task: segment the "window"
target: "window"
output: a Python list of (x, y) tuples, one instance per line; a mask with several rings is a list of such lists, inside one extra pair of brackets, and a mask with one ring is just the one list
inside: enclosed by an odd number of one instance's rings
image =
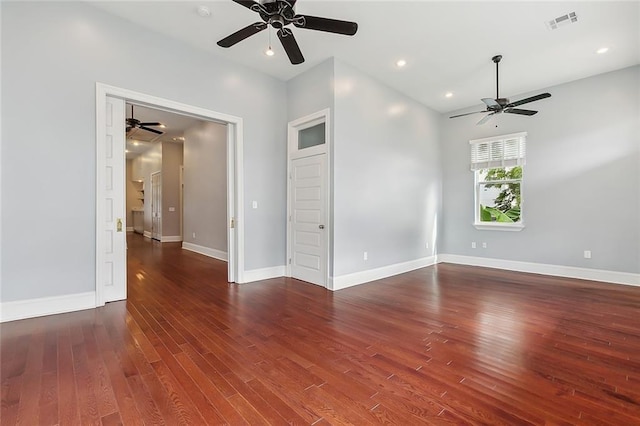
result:
[(321, 121), (321, 123), (299, 130), (298, 137), (298, 148), (299, 150), (308, 148), (320, 145), (325, 143), (325, 123)]
[(525, 163), (526, 139), (526, 133), (518, 133), (470, 141), (471, 147), (471, 169), (474, 173), (475, 197), (475, 217), (474, 226), (479, 229), (521, 230), (523, 226), (523, 214), (522, 193), (523, 171)]

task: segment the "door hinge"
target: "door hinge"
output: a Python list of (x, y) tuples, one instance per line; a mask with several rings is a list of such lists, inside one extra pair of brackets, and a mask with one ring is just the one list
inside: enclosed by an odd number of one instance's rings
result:
[(288, 261), (289, 264), (291, 264), (291, 258), (289, 258)]
[(230, 224), (230, 228), (233, 229), (235, 228), (235, 220), (236, 219), (232, 218)]

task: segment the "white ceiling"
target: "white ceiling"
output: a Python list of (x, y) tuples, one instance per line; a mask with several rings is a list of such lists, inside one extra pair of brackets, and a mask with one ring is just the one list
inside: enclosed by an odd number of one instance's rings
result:
[[(118, 1), (93, 3), (99, 7), (142, 26), (180, 40), (220, 57), (241, 63), (285, 81), (333, 56), (356, 67), (401, 92), (440, 112), (446, 112), (480, 104), (480, 98), (495, 96), (495, 67), (490, 58), (498, 53), (504, 55), (500, 67), (500, 95), (517, 99), (516, 95), (640, 63), (640, 1), (613, 2), (609, 1), (530, 2), (516, 1), (357, 1), (298, 0), (296, 13), (356, 21), (359, 25), (358, 33), (352, 37), (292, 28), (306, 59), (305, 63), (295, 66), (290, 64), (276, 36), (272, 36), (276, 56), (268, 57), (263, 53), (268, 45), (268, 31), (257, 34), (228, 49), (219, 48), (215, 42), (259, 19), (257, 14), (229, 0), (195, 2), (155, 1)], [(577, 12), (579, 22), (552, 30), (547, 29), (545, 22), (570, 12)], [(211, 9), (211, 17), (202, 18), (195, 12), (201, 4)], [(407, 61), (407, 66), (399, 70), (394, 64), (401, 57)], [(605, 46), (610, 50), (605, 54), (595, 54), (596, 50)], [(453, 92), (451, 99), (444, 96), (447, 92)]]

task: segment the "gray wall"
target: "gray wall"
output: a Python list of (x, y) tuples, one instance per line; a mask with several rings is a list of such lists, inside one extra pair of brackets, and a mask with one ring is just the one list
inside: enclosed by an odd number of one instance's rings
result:
[[(244, 158), (245, 200), (264, 198), (261, 208), (245, 218), (245, 268), (250, 269), (283, 265), (285, 254), (285, 214), (286, 126), (287, 115), (285, 83), (242, 66), (223, 61), (210, 53), (198, 50), (110, 15), (83, 2), (2, 2), (1, 30), (2, 90), (2, 240), (2, 301), (10, 301), (86, 292), (95, 290), (95, 83), (100, 82), (242, 117), (244, 121)], [(34, 117), (39, 120), (39, 126), (32, 126)]]
[[(181, 235), (180, 222), (181, 209), (180, 202), (180, 169), (183, 163), (183, 147), (182, 143), (170, 142), (162, 142), (162, 237), (176, 237)], [(175, 211), (169, 211), (172, 207)]]
[(287, 82), (287, 101), (288, 121), (292, 121), (327, 108), (333, 109), (334, 99), (334, 59), (330, 58)]
[[(426, 257), (434, 254), (433, 242), (436, 234), (438, 213), (441, 203), (441, 180), (439, 136), (439, 114), (373, 79), (364, 73), (342, 62), (335, 60), (336, 89), (334, 119), (334, 277)], [(368, 251), (368, 261), (363, 260), (363, 251)]]
[[(525, 94), (510, 97), (515, 100), (546, 91), (553, 97), (528, 105), (541, 112), (532, 117), (502, 116), (485, 126), (475, 126), (479, 116), (449, 119), (455, 112), (441, 116), (444, 183), (444, 226), (439, 253), (454, 254), (635, 273), (640, 272), (640, 140), (640, 66), (629, 68)], [(520, 232), (478, 231), (473, 226), (473, 174), (469, 169), (469, 140), (521, 131), (528, 132), (526, 165), (524, 171), (523, 196), (525, 229)], [(592, 250), (592, 259), (583, 259), (583, 250)], [(471, 249), (471, 241), (477, 241), (479, 249)], [(480, 242), (488, 242), (488, 247), (482, 250)]]
[(184, 132), (184, 227), (185, 233), (183, 241), (227, 253), (227, 142), (227, 125), (210, 122), (204, 122)]

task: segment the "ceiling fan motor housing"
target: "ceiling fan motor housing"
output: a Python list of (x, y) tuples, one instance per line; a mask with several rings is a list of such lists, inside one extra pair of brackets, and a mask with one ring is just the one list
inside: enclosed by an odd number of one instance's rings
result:
[(287, 25), (291, 24), (295, 19), (295, 12), (293, 7), (287, 1), (276, 1), (272, 1), (263, 3), (261, 8), (256, 8), (262, 20), (272, 26), (273, 28), (280, 29)]

